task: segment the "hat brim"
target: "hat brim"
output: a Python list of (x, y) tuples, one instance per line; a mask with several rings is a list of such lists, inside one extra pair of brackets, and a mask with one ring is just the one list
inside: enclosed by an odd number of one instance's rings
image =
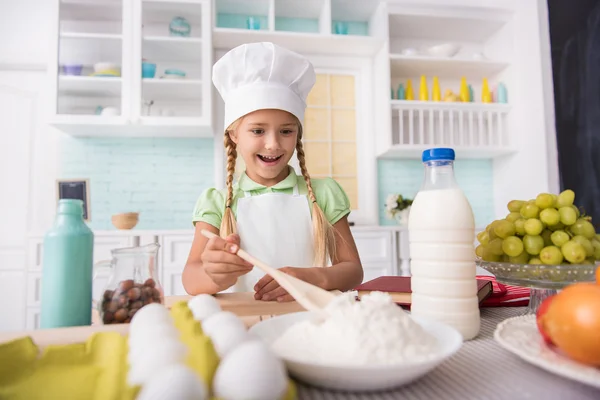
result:
[(297, 117), (301, 124), (303, 124), (304, 116), (306, 105), (302, 99), (293, 91), (287, 86), (275, 84), (266, 85), (263, 83), (259, 85), (247, 85), (239, 88), (229, 93), (228, 97), (225, 101), (225, 108), (224, 129), (227, 130), (233, 122), (246, 115), (254, 111), (266, 109), (276, 109), (286, 111)]

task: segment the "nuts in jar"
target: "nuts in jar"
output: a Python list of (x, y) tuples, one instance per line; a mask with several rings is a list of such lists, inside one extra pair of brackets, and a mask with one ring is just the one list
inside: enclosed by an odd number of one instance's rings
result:
[(115, 290), (105, 290), (101, 305), (101, 316), (103, 324), (129, 323), (137, 311), (144, 306), (151, 303), (162, 303), (162, 296), (160, 290), (156, 287), (156, 283), (151, 277), (143, 283), (137, 283), (130, 279), (121, 281)]

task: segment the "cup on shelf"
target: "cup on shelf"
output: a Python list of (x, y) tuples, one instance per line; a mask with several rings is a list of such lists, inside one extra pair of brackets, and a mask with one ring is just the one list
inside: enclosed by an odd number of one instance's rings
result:
[(79, 64), (67, 64), (62, 66), (62, 68), (64, 75), (79, 76), (81, 75), (83, 67), (83, 65)]
[(251, 30), (259, 30), (261, 29), (261, 25), (259, 17), (249, 16), (246, 21), (247, 23), (247, 28)]
[(343, 35), (347, 35), (348, 33), (348, 23), (346, 22), (340, 21), (336, 21), (334, 24), (334, 30), (335, 34)]
[(171, 22), (169, 26), (169, 30), (170, 36), (183, 37), (189, 37), (191, 34), (191, 27), (189, 23), (185, 18), (181, 17), (174, 17)]
[(142, 78), (154, 78), (156, 73), (156, 64), (147, 62), (143, 61), (145, 62), (142, 62)]

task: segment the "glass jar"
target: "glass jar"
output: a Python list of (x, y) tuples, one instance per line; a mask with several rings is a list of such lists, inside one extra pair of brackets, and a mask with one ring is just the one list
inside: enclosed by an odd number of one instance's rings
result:
[(99, 262), (94, 265), (94, 280), (108, 277), (101, 294), (95, 303), (102, 323), (109, 324), (129, 323), (136, 312), (144, 306), (151, 303), (164, 303), (164, 291), (160, 282), (157, 261), (158, 250), (160, 246), (156, 243), (135, 247), (115, 249), (111, 251), (112, 260)]

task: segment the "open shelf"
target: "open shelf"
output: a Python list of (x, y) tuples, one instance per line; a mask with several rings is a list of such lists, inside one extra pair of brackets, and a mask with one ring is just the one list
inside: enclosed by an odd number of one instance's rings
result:
[(58, 90), (61, 95), (70, 96), (95, 97), (117, 97), (121, 96), (122, 80), (120, 77), (100, 77), (78, 76), (59, 76)]
[(121, 0), (61, 0), (60, 11), (60, 19), (64, 21), (122, 21), (122, 4)]
[(423, 75), (449, 79), (459, 79), (463, 76), (467, 76), (472, 79), (477, 79), (488, 78), (497, 74), (509, 66), (508, 62), (484, 60), (474, 60), (455, 58), (440, 58), (421, 56), (407, 56), (399, 54), (390, 54), (390, 66), (392, 77), (417, 77)]
[(200, 101), (202, 98), (202, 81), (193, 79), (146, 79), (148, 78), (142, 80), (142, 93), (143, 97), (148, 99), (175, 100), (193, 100)]
[(220, 28), (239, 29), (247, 29), (247, 17), (254, 17), (260, 21), (260, 30), (268, 30), (274, 28), (269, 26), (270, 4), (270, 0), (255, 0), (251, 1), (243, 0), (217, 0), (215, 10), (215, 26)]
[(326, 33), (324, 22), (327, 15), (325, 8), (325, 0), (305, 0), (301, 2), (293, 0), (280, 0), (274, 3), (274, 10), (275, 26), (274, 30), (279, 31), (314, 33)]
[(155, 36), (180, 37), (175, 35), (171, 36), (170, 29), (170, 25), (174, 18), (178, 17), (183, 18), (189, 24), (190, 30), (189, 35), (184, 38), (198, 38), (202, 37), (202, 14), (203, 12), (201, 4), (190, 2), (173, 2), (168, 0), (156, 1), (142, 0), (142, 30), (144, 36)]
[(348, 2), (344, 0), (331, 0), (331, 18), (332, 22), (331, 27), (331, 32), (335, 34), (335, 22), (343, 22), (347, 24), (348, 34), (351, 35), (370, 35), (372, 18), (376, 10), (379, 5), (377, 1), (371, 1), (353, 2), (352, 7), (348, 7)]
[(221, 49), (230, 49), (245, 43), (260, 41), (270, 41), (279, 45), (300, 53), (355, 56), (371, 56), (377, 53), (383, 44), (383, 41), (372, 37), (337, 35), (331, 35), (311, 33), (258, 31), (252, 30), (233, 29), (225, 28), (216, 28), (213, 32), (213, 41), (214, 47)]
[(503, 15), (496, 17), (490, 15), (486, 17), (451, 16), (424, 14), (417, 12), (411, 13), (408, 10), (406, 14), (389, 14), (389, 33), (391, 38), (398, 37), (431, 40), (439, 40), (443, 38), (443, 42), (473, 42), (484, 43), (504, 26), (507, 22), (507, 17)]
[(190, 62), (199, 62), (202, 58), (202, 39), (189, 37), (152, 36), (145, 36), (143, 40), (142, 57), (152, 62), (157, 61)]

